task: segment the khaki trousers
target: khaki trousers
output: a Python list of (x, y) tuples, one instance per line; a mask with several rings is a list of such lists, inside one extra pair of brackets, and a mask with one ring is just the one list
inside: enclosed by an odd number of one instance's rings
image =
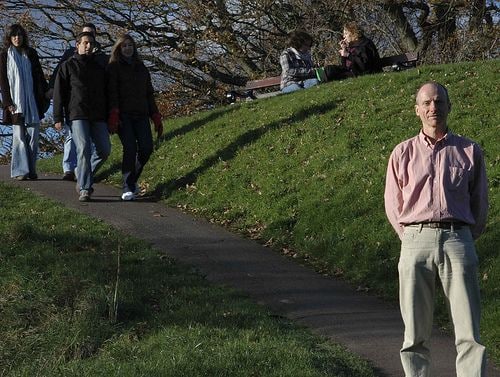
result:
[(477, 271), (478, 260), (472, 236), (468, 227), (464, 226), (459, 229), (436, 229), (426, 228), (419, 225), (406, 226), (402, 239), (401, 253), (398, 267), (400, 288), (400, 306), (405, 328), (404, 341), (400, 354), (406, 377), (431, 377), (430, 370), (431, 357), (428, 345), (432, 330), (435, 292), (436, 274), (440, 279), (454, 326), (456, 351), (457, 349), (456, 370), (458, 377), (485, 377), (485, 347), (480, 344), (479, 328), (480, 318), (480, 298)]

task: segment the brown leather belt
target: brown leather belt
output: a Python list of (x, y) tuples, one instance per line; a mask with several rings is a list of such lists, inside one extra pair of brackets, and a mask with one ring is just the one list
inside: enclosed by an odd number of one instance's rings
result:
[(442, 229), (446, 229), (448, 230), (453, 228), (454, 229), (458, 230), (468, 226), (468, 224), (463, 222), (424, 222), (422, 223), (415, 223), (407, 224), (407, 226), (420, 226), (423, 228)]

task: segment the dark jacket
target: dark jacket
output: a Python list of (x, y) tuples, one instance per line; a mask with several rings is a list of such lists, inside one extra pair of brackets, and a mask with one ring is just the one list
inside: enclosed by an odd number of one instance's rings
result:
[(62, 64), (70, 58), (76, 53), (76, 48), (74, 47), (69, 47), (63, 54), (55, 68), (49, 80), (48, 84), (50, 89), (53, 89), (55, 84), (55, 80), (57, 73), (59, 70)]
[(54, 90), (54, 97), (53, 110), (54, 122), (62, 122), (66, 113), (69, 120), (105, 121), (107, 116), (106, 81), (107, 77), (105, 69), (97, 60), (94, 56), (89, 56), (76, 54), (62, 64), (56, 75)]
[[(69, 47), (63, 54), (53, 72), (50, 78), (49, 83), (49, 88), (52, 89), (54, 88), (56, 75), (59, 70), (61, 65), (70, 58), (76, 54), (76, 47)], [(93, 55), (95, 60), (104, 67), (108, 64), (109, 57), (102, 51), (101, 46), (97, 41), (94, 50)]]
[(372, 41), (368, 38), (363, 36), (361, 39), (349, 45), (348, 50), (349, 54), (348, 58), (342, 57), (342, 66), (351, 72), (356, 76), (371, 73), (381, 72), (382, 68), (380, 62), (380, 57), (376, 47)]
[(141, 115), (150, 116), (158, 111), (154, 98), (154, 92), (149, 71), (141, 61), (135, 60), (128, 62), (123, 59), (119, 59), (121, 60), (108, 64), (108, 104), (109, 110), (116, 108), (122, 113), (134, 115)]
[[(39, 116), (42, 119), (50, 104), (50, 100), (45, 99), (45, 93), (48, 88), (46, 80), (40, 63), (38, 55), (35, 49), (28, 47), (27, 54), (31, 64), (31, 70), (33, 81), (33, 88)], [(10, 106), (14, 105), (10, 92), (10, 86), (7, 74), (7, 49), (4, 49), (0, 54), (0, 88), (2, 96), (3, 115), (2, 124), (20, 124), (21, 120), (16, 116), (14, 116), (6, 109)]]

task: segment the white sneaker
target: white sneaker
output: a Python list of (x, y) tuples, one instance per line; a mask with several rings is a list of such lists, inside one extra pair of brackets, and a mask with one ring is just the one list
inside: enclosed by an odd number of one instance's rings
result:
[(87, 202), (91, 200), (91, 192), (88, 190), (81, 190), (79, 193), (79, 201), (82, 202)]
[(121, 199), (124, 201), (131, 201), (135, 199), (135, 194), (131, 191), (126, 191), (128, 192), (124, 192), (121, 196)]

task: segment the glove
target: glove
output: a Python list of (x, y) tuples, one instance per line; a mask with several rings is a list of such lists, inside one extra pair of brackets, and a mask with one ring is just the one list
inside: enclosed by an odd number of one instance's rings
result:
[(163, 132), (163, 129), (162, 118), (161, 114), (157, 112), (151, 115), (151, 118), (154, 124), (155, 131), (157, 132), (157, 136), (158, 138), (162, 136)]
[(119, 109), (117, 108), (112, 108), (110, 112), (108, 119), (108, 130), (110, 134), (114, 134), (114, 133), (118, 132), (120, 120), (119, 115)]

